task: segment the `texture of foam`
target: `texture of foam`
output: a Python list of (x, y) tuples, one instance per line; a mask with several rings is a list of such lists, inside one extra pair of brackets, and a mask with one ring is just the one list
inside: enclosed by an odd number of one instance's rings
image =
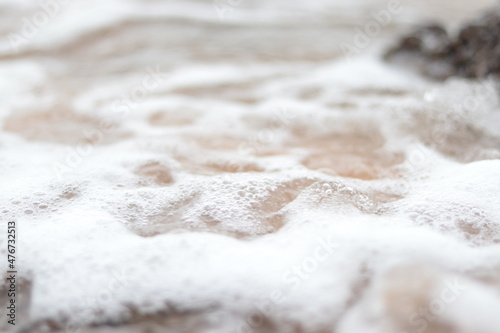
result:
[[(142, 331), (151, 321), (175, 331), (208, 332), (414, 332), (424, 327), (430, 332), (499, 332), (500, 324), (500, 204), (500, 116), (496, 82), (486, 80), (478, 82), (452, 78), (443, 83), (432, 82), (381, 62), (376, 52), (395, 31), (424, 18), (433, 7), (451, 8), (449, 20), (461, 18), (490, 2), (427, 2), (406, 8), (360, 55), (346, 60), (338, 48), (338, 40), (352, 40), (355, 27), (370, 19), (369, 11), (385, 9), (384, 1), (327, 2), (317, 1), (290, 5), (286, 2), (233, 2), (225, 20), (220, 22), (215, 5), (198, 1), (110, 1), (106, 3), (75, 1), (64, 5), (48, 26), (14, 54), (9, 44), (1, 44), (0, 57), (1, 128), (0, 135), (0, 219), (18, 221), (19, 276), (29, 300), (29, 314), (19, 320), (29, 331), (69, 329)], [(21, 19), (40, 9), (28, 2), (3, 1), (0, 10)], [(0, 269), (6, 270), (6, 260), (0, 260)], [(431, 310), (429, 319), (420, 310)], [(0, 247), (5, 253), (5, 236)]]

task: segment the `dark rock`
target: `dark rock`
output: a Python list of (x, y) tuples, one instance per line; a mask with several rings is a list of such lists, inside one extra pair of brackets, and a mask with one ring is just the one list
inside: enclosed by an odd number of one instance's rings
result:
[(397, 45), (389, 50), (385, 55), (385, 60), (407, 66), (415, 67), (425, 75), (435, 79), (442, 79), (456, 75), (468, 78), (481, 78), (500, 75), (500, 11), (496, 10), (461, 28), (453, 37), (449, 35), (443, 26), (437, 24), (421, 27), (401, 39)]

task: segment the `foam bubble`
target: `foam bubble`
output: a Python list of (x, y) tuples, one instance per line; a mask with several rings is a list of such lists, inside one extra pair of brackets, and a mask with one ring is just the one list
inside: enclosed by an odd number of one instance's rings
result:
[[(477, 82), (455, 79), (437, 84), (383, 63), (375, 54), (386, 38), (427, 13), (430, 5), (421, 4), (402, 14), (363, 53), (349, 61), (343, 58), (336, 41), (349, 40), (358, 21), (371, 20), (370, 11), (385, 7), (385, 2), (326, 3), (320, 0), (305, 4), (223, 2), (234, 7), (222, 23), (211, 2), (139, 2), (130, 0), (107, 5), (67, 3), (54, 22), (18, 54), (2, 53), (1, 68), (10, 80), (1, 79), (3, 111), (0, 134), (0, 214), (3, 220), (16, 220), (19, 227), (19, 278), (26, 287), (20, 294), (29, 300), (29, 317), (21, 318), (27, 330), (57, 330), (73, 324), (91, 333), (102, 328), (137, 331), (150, 328), (208, 332), (212, 331), (397, 332), (421, 328), (437, 331), (497, 332), (500, 279), (500, 192), (500, 145), (498, 100), (492, 80)], [(17, 18), (37, 10), (34, 4), (13, 2), (1, 9)], [(478, 1), (449, 16), (461, 17), (486, 2)], [(433, 320), (418, 312), (428, 308)], [(458, 8), (439, 0), (441, 6)]]

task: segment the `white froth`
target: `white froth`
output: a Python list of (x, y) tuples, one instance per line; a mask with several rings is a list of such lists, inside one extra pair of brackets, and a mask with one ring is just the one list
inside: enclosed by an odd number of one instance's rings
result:
[[(285, 1), (244, 3), (220, 22), (212, 3), (114, 1), (107, 4), (72, 2), (17, 55), (0, 61), (1, 126), (0, 137), (0, 212), (3, 221), (17, 220), (19, 231), (19, 281), (32, 284), (27, 324), (34, 330), (49, 324), (55, 326), (135, 323), (148, 315), (181, 314), (212, 318), (197, 331), (243, 331), (253, 326), (265, 332), (266, 325), (285, 330), (353, 332), (400, 332), (422, 326), (409, 321), (415, 309), (427, 307), (458, 279), (464, 289), (437, 319), (424, 322), (428, 329), (451, 328), (461, 332), (499, 332), (500, 277), (500, 114), (494, 81), (472, 82), (455, 78), (439, 84), (383, 63), (379, 58), (381, 40), (395, 33), (386, 30), (365, 53), (351, 59), (296, 47), (307, 40), (333, 32), (349, 40), (355, 25), (350, 20), (369, 17), (370, 10), (384, 8), (385, 2), (360, 1), (334, 3), (319, 1), (290, 5), (282, 12)], [(159, 68), (163, 79), (135, 103), (130, 98), (150, 74), (147, 68)], [(304, 27), (324, 27), (295, 41), (286, 30), (297, 26), (298, 11), (304, 16)], [(394, 26), (403, 28), (426, 13), (417, 6), (396, 19)], [(22, 16), (37, 9), (24, 1), (3, 6)], [(250, 316), (265, 316), (266, 324), (256, 325)], [(318, 19), (344, 19), (335, 27)], [(262, 37), (264, 25), (276, 40)]]

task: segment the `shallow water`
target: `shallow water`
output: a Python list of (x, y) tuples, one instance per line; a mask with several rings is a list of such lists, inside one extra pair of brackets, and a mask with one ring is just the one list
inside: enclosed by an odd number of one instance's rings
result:
[[(28, 1), (2, 1), (0, 7), (0, 101), (1, 105), (0, 158), (0, 209), (2, 221), (17, 220), (19, 284), (24, 309), (19, 308), (18, 325), (30, 331), (55, 330), (101, 332), (113, 331), (234, 332), (498, 332), (500, 300), (500, 117), (496, 82), (452, 78), (444, 82), (432, 82), (411, 71), (381, 62), (382, 50), (417, 23), (438, 19), (452, 29), (490, 6), (493, 1), (436, 1), (402, 2), (399, 14), (389, 15), (387, 23), (361, 46), (355, 43), (360, 30), (376, 27), (373, 13), (387, 13), (389, 1), (313, 1), (301, 4), (282, 1), (74, 1), (46, 7), (52, 17), (44, 25), (42, 8)], [(347, 58), (339, 45), (354, 45), (358, 52)], [(2, 319), (0, 329), (11, 329)], [(8, 262), (0, 260), (5, 272)]]

